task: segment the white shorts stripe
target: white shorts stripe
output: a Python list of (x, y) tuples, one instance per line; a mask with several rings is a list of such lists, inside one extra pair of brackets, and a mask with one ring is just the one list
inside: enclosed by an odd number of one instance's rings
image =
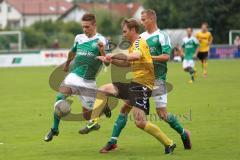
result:
[(184, 58), (183, 63), (183, 67), (184, 69), (189, 67), (194, 68), (195, 64), (194, 60), (185, 60)]
[(165, 90), (166, 94), (161, 95), (153, 97), (155, 103), (155, 107), (158, 108), (163, 108), (167, 107), (167, 93), (166, 88), (165, 84), (166, 85), (165, 81), (161, 80), (155, 80), (155, 84), (153, 84), (157, 87), (158, 87), (162, 88), (159, 90)]

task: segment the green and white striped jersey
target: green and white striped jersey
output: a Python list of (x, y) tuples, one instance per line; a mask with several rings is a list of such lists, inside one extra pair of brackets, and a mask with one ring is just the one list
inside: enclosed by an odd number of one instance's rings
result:
[[(150, 52), (152, 56), (156, 56), (164, 54), (166, 54), (170, 55), (171, 51), (171, 48), (170, 39), (167, 33), (158, 29), (153, 33), (149, 34), (148, 32), (144, 32), (140, 35), (147, 43), (150, 49)], [(166, 80), (167, 70), (167, 62), (161, 62), (153, 61), (154, 65), (155, 79), (164, 80)]]
[(95, 80), (96, 78), (96, 76), (102, 65), (102, 62), (95, 57), (100, 56), (100, 52), (98, 48), (98, 41), (102, 41), (105, 46), (107, 44), (107, 40), (101, 34), (97, 33), (96, 35), (90, 38), (89, 38), (84, 34), (80, 34), (75, 37), (74, 45), (73, 46), (71, 50), (73, 52), (76, 54), (73, 64), (73, 66), (71, 68), (71, 72), (76, 74), (81, 77), (88, 80)]
[(199, 46), (199, 42), (198, 41), (195, 37), (191, 36), (192, 37), (184, 37), (183, 40), (182, 48), (184, 49), (184, 59), (188, 60), (192, 60), (193, 58), (193, 56), (196, 50)]

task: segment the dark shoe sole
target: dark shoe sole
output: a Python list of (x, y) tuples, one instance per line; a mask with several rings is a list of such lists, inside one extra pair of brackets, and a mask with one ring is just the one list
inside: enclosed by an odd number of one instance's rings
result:
[(165, 149), (165, 154), (173, 154), (175, 147), (176, 149), (176, 144), (173, 144), (171, 147), (171, 151), (167, 152), (166, 151)]
[(98, 126), (94, 126), (94, 127), (89, 129), (89, 130), (85, 132), (86, 131), (81, 131), (84, 129), (80, 130), (79, 129), (79, 134), (87, 134), (93, 131), (96, 131), (100, 129), (100, 125), (96, 125)]

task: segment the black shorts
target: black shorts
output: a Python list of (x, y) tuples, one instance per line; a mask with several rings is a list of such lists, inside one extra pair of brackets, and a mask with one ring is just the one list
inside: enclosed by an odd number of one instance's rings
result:
[(200, 60), (204, 60), (208, 58), (208, 52), (198, 52), (197, 56)]
[(118, 92), (117, 98), (123, 99), (124, 100), (128, 100), (130, 103), (130, 105), (138, 108), (142, 110), (148, 115), (149, 113), (149, 106), (150, 108), (149, 101), (150, 96), (151, 98), (152, 90), (147, 87), (146, 86), (135, 82), (127, 83), (118, 82), (114, 82), (113, 85), (117, 88)]

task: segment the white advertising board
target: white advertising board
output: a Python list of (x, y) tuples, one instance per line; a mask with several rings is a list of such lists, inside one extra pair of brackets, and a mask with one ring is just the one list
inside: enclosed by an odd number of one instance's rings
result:
[(18, 54), (4, 54), (0, 55), (0, 67), (14, 67), (33, 66), (44, 66), (55, 65), (59, 65), (65, 62), (67, 58), (67, 56), (68, 50), (43, 50), (39, 52), (41, 53), (36, 53)]

